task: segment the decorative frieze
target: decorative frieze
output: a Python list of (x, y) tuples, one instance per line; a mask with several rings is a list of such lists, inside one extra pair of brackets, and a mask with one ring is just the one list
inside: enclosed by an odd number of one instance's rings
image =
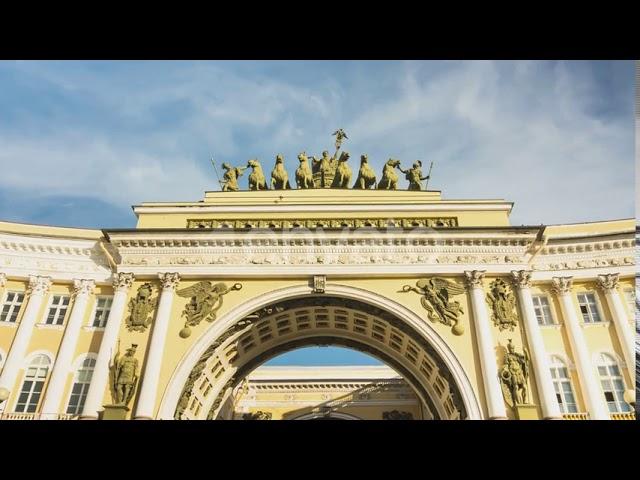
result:
[(279, 229), (303, 228), (314, 229), (320, 228), (327, 229), (356, 228), (372, 227), (381, 228), (410, 228), (421, 227), (425, 228), (452, 227), (458, 227), (457, 217), (437, 217), (417, 218), (360, 218), (338, 219), (275, 219), (271, 220), (259, 219), (187, 219), (187, 229), (223, 229), (227, 228), (240, 229), (256, 228)]

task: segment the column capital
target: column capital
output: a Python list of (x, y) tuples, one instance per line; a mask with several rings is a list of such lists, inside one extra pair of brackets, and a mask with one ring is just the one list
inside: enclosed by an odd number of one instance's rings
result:
[(180, 281), (180, 277), (178, 273), (160, 273), (159, 276), (163, 289), (169, 289), (174, 290), (178, 285)]
[(531, 287), (531, 278), (532, 272), (525, 270), (520, 270), (518, 271), (511, 271), (512, 281), (515, 287), (522, 289)]
[(597, 282), (598, 288), (604, 291), (615, 290), (619, 283), (619, 273), (611, 273), (613, 274), (599, 275), (598, 277)]
[(34, 275), (29, 275), (29, 282), (27, 292), (29, 295), (38, 294), (44, 295), (47, 294), (51, 285), (52, 281), (51, 277), (38, 276)]
[(466, 279), (467, 286), (470, 288), (482, 288), (482, 281), (486, 272), (482, 271), (475, 270), (473, 271), (466, 271), (464, 272)]
[(553, 285), (552, 289), (556, 294), (561, 295), (568, 295), (571, 290), (573, 282), (573, 277), (553, 277), (552, 280)]
[(135, 278), (134, 277), (133, 273), (127, 273), (121, 272), (117, 273), (113, 276), (112, 283), (115, 291), (127, 291), (132, 285)]
[(6, 285), (7, 279), (7, 277), (5, 273), (0, 272), (0, 288), (2, 288)]
[(95, 289), (95, 280), (79, 279), (74, 279), (73, 288), (73, 295), (78, 296), (82, 295), (85, 296), (89, 295), (93, 293)]

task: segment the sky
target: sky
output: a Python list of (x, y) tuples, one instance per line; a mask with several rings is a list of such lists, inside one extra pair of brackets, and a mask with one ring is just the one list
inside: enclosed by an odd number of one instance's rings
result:
[[(389, 157), (400, 159), (405, 167), (420, 159), (424, 165), (435, 162), (429, 188), (442, 191), (443, 198), (501, 198), (515, 203), (511, 216), (512, 225), (537, 225), (635, 217), (634, 112), (634, 62), (628, 61), (77, 61), (0, 61), (0, 220), (55, 225), (100, 228), (135, 227), (131, 205), (146, 201), (201, 201), (204, 191), (219, 189), (209, 158), (242, 166), (251, 158), (258, 158), (267, 172), (272, 168), (276, 154), (281, 153), (292, 179), (301, 150), (318, 157), (323, 149), (333, 150), (333, 132), (340, 127), (348, 133), (342, 149), (350, 152), (354, 171), (360, 154), (367, 153), (376, 172)], [(246, 174), (240, 184), (246, 189)]]

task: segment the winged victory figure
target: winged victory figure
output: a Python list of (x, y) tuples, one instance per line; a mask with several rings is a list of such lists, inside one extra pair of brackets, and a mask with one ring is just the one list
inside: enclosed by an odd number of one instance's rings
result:
[(412, 287), (406, 284), (403, 288), (403, 292), (413, 291), (422, 295), (421, 302), (423, 306), (428, 312), (428, 318), (434, 322), (438, 322), (448, 325), (452, 325), (453, 334), (460, 335), (464, 332), (464, 327), (461, 323), (460, 314), (464, 313), (458, 301), (454, 301), (450, 299), (453, 296), (461, 294), (465, 292), (465, 288), (451, 281), (438, 277), (432, 277), (428, 279), (421, 279), (416, 282), (416, 287)]
[(222, 282), (213, 284), (209, 281), (201, 281), (189, 287), (176, 291), (177, 295), (184, 297), (192, 297), (186, 305), (182, 315), (186, 317), (185, 327), (180, 333), (181, 336), (186, 337), (190, 335), (190, 331), (189, 327), (198, 325), (203, 319), (212, 322), (216, 319), (216, 311), (221, 308), (223, 301), (223, 296), (227, 293), (233, 290), (239, 290), (242, 288), (241, 284), (237, 283), (230, 287)]

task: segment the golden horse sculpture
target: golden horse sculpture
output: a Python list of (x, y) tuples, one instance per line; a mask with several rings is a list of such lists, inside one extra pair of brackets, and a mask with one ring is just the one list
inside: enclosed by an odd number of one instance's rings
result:
[(276, 157), (276, 163), (271, 173), (271, 188), (276, 190), (291, 189), (291, 187), (288, 178), (288, 174), (284, 166), (284, 162), (283, 155), (279, 154)]
[(306, 152), (302, 152), (297, 156), (300, 163), (298, 168), (295, 173), (296, 184), (298, 189), (307, 189), (314, 188), (315, 186), (311, 169), (308, 162), (308, 158)]
[(263, 171), (261, 166), (257, 159), (252, 159), (248, 161), (247, 167), (252, 168), (252, 173), (250, 174), (248, 179), (249, 183), (249, 190), (266, 190), (268, 189)]
[(368, 156), (364, 153), (361, 157), (360, 169), (358, 176), (352, 188), (355, 189), (366, 189), (375, 188), (376, 180), (376, 175), (374, 171), (368, 163)]

